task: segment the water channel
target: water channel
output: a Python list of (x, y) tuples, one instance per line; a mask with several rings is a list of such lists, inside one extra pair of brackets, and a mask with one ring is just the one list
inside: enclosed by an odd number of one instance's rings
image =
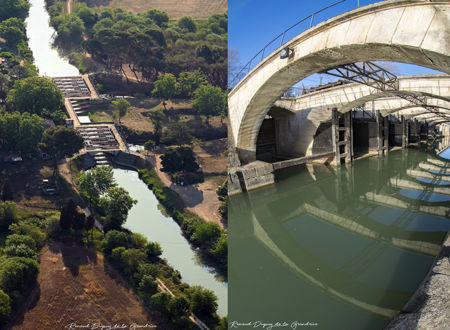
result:
[[(200, 285), (213, 291), (218, 297), (218, 314), (222, 316), (227, 315), (227, 283), (224, 279), (217, 275), (213, 268), (202, 265), (196, 253), (182, 235), (179, 227), (174, 220), (164, 215), (156, 198), (143, 182), (139, 180), (137, 172), (115, 168), (114, 175), (119, 185), (125, 188), (138, 203), (131, 209), (127, 221), (124, 226), (134, 232), (140, 233), (150, 240), (159, 242), (163, 248), (163, 257), (167, 259), (168, 263), (181, 273), (183, 281), (191, 285)], [(38, 68), (41, 75), (54, 77), (79, 75), (78, 69), (69, 64), (67, 60), (60, 57), (56, 49), (52, 48), (52, 42), (55, 31), (48, 25), (49, 16), (45, 8), (44, 0), (30, 0), (31, 7), (27, 23), (27, 35), (29, 39), (29, 44), (35, 60), (35, 64)]]
[[(265, 323), (286, 322), (289, 326), (295, 322), (317, 324), (317, 329), (382, 329), (395, 317), (417, 289), (427, 274), (449, 229), (450, 186), (440, 185), (450, 162), (432, 153), (413, 149), (393, 151), (384, 156), (358, 160), (350, 165), (333, 168), (320, 165), (299, 166), (276, 173), (276, 184), (231, 198), (229, 213), (229, 279), (232, 284), (229, 291), (229, 321), (242, 323), (260, 321)], [(411, 170), (426, 172), (425, 168), (436, 168), (436, 162), (443, 167), (427, 184), (412, 174)]]

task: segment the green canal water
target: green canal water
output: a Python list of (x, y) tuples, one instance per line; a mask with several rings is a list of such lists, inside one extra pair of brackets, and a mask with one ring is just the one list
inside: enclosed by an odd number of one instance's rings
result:
[(229, 213), (229, 320), (231, 328), (251, 328), (242, 324), (251, 322), (253, 328), (264, 328), (264, 324), (279, 324), (272, 328), (294, 328), (295, 322), (312, 325), (318, 329), (383, 329), (408, 301), (426, 276), (449, 229), (450, 186), (441, 183), (442, 174), (438, 174), (426, 183), (408, 174), (412, 170), (419, 170), (431, 160), (444, 159), (418, 149), (392, 151), (388, 155), (358, 160), (350, 165), (333, 168), (320, 165), (311, 165), (292, 168), (276, 174), (276, 184), (231, 198)]

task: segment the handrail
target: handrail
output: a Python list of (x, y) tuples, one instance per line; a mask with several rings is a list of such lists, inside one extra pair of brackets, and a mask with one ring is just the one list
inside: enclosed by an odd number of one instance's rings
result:
[[(286, 33), (298, 25), (310, 19), (309, 29), (313, 26), (314, 16), (324, 11), (341, 3), (349, 1), (350, 0), (340, 0), (317, 11), (305, 17), (281, 33), (269, 42), (249, 60), (245, 66), (233, 77), (231, 81), (228, 82), (229, 87), (234, 87), (245, 75), (249, 73), (252, 68), (251, 64), (260, 54), (261, 56), (260, 60), (255, 64), (255, 66), (264, 60), (264, 54), (267, 48), (273, 44), (277, 40), (281, 37), (281, 39), (279, 47), (282, 47)], [(357, 0), (357, 8), (361, 7), (360, 6), (360, 0)], [(247, 72), (243, 75), (246, 68)]]

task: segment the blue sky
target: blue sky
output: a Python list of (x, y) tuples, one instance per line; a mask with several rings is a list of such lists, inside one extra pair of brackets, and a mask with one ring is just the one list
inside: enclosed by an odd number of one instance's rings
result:
[[(229, 27), (228, 36), (229, 51), (236, 54), (239, 61), (239, 67), (243, 66), (269, 42), (282, 32), (302, 19), (317, 11), (340, 0), (228, 0)], [(314, 25), (320, 22), (357, 7), (357, 0), (347, 0), (334, 6), (315, 16)], [(436, 71), (426, 68), (400, 63), (396, 63), (394, 70), (396, 74), (402, 75), (436, 73)], [(309, 27), (310, 21), (308, 20), (296, 27), (286, 36), (285, 42)], [(305, 79), (303, 83), (307, 86), (317, 85), (321, 81), (320, 75), (315, 75)], [(360, 0), (360, 7), (373, 3), (380, 2), (373, 0)], [(337, 79), (322, 74), (322, 83)], [(267, 55), (280, 45), (280, 41), (276, 41), (266, 54)]]

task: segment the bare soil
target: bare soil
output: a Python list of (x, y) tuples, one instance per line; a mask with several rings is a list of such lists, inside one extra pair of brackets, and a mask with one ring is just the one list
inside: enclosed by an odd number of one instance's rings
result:
[(69, 328), (70, 324), (75, 325), (99, 324), (104, 326), (125, 325), (129, 328), (131, 324), (143, 325), (148, 324), (158, 325), (158, 329), (170, 329), (170, 327), (151, 311), (146, 308), (139, 297), (135, 295), (130, 287), (114, 269), (105, 261), (103, 256), (92, 250), (79, 246), (60, 243), (52, 243), (42, 249), (40, 257), (40, 272), (35, 285), (27, 302), (17, 314), (8, 329), (60, 329)]
[(220, 14), (227, 11), (227, 0), (183, 0), (185, 1), (167, 0), (84, 0), (89, 6), (112, 7), (118, 7), (126, 9), (136, 13), (143, 12), (153, 8), (167, 12), (170, 18), (179, 18), (183, 16), (191, 16), (198, 19), (205, 19), (214, 14)]
[(188, 209), (201, 217), (206, 221), (218, 223), (222, 227), (224, 227), (219, 212), (220, 202), (216, 193), (218, 186), (224, 182), (226, 178), (226, 169), (227, 165), (226, 157), (223, 153), (226, 145), (226, 139), (211, 141), (212, 146), (206, 151), (207, 147), (197, 146), (193, 149), (205, 175), (205, 181), (202, 183), (183, 186), (173, 183), (167, 173), (162, 171), (161, 161), (160, 157), (163, 153), (163, 151), (155, 153), (156, 163), (155, 169), (162, 182), (180, 195)]

